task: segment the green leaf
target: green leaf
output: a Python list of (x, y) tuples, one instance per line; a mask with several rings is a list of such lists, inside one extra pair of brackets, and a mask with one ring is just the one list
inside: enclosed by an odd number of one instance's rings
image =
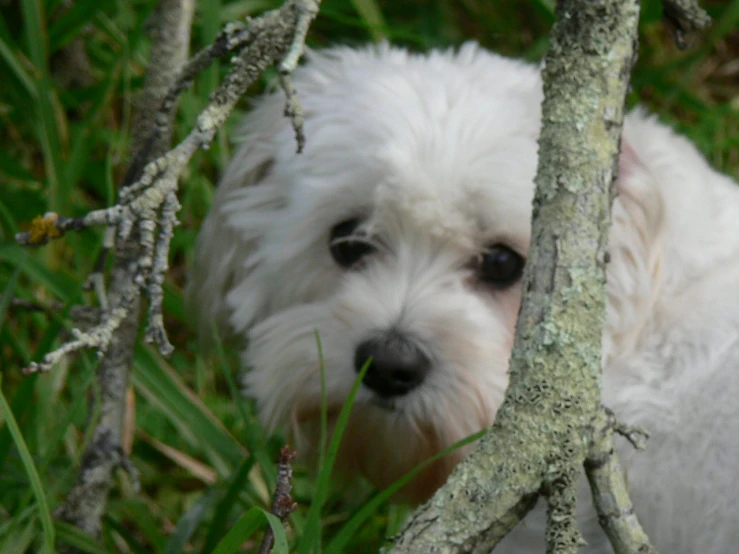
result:
[(222, 476), (226, 476), (237, 466), (246, 455), (246, 451), (210, 410), (183, 382), (173, 369), (163, 360), (155, 356), (151, 349), (138, 344), (135, 351), (133, 379), (134, 386), (152, 404), (160, 409), (190, 443), (203, 449), (203, 453)]
[(211, 554), (230, 554), (239, 552), (242, 544), (267, 523), (271, 526), (274, 534), (274, 546), (271, 554), (288, 554), (288, 544), (284, 528), (280, 520), (275, 516), (258, 507), (254, 507), (242, 515), (226, 536), (216, 547)]
[(57, 520), (54, 524), (59, 541), (64, 543), (77, 549), (92, 554), (109, 554), (109, 552), (91, 535), (73, 525), (63, 521)]
[(309, 509), (298, 550), (299, 554), (309, 554), (316, 549), (320, 553), (321, 531), (321, 524), (320, 515), (328, 494), (333, 467), (340, 447), (341, 439), (346, 428), (356, 395), (370, 364), (369, 359), (357, 375), (349, 394), (343, 405), (335, 424), (333, 433), (323, 463), (320, 467), (317, 480), (315, 496), (312, 501)]
[(326, 548), (323, 554), (341, 554), (346, 551), (346, 545), (363, 523), (398, 491), (430, 464), (456, 450), (481, 438), (488, 430), (483, 430), (458, 442), (430, 457), (394, 483), (374, 496), (370, 501), (365, 504), (343, 525), (341, 529), (332, 539)]
[(55, 550), (55, 532), (48, 503), (42, 483), (32, 457), (8, 403), (2, 391), (2, 374), (0, 374), (0, 412), (8, 427), (21, 457), (22, 463), (31, 484), (32, 490), (37, 502), (37, 506), (43, 529), (44, 551), (52, 554)]
[(235, 504), (254, 464), (254, 457), (249, 455), (242, 463), (233, 477), (231, 482), (223, 499), (219, 504), (214, 515), (211, 526), (207, 534), (203, 548), (203, 552), (208, 552), (213, 549), (214, 545), (222, 536), (228, 522), (228, 515)]

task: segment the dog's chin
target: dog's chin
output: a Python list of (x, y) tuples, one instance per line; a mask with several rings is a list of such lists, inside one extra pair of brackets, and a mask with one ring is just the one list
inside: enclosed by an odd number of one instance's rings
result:
[[(474, 428), (465, 425), (456, 429), (414, 417), (401, 399), (384, 399), (374, 397), (355, 402), (347, 425), (343, 433), (335, 468), (340, 477), (352, 478), (359, 473), (378, 489), (383, 490), (417, 470), (414, 476), (392, 496), (392, 501), (416, 504), (424, 502), (444, 483), (456, 464), (460, 462), (469, 451), (472, 445), (466, 445), (434, 461), (428, 461), (435, 455), (486, 426), (482, 421)], [(315, 457), (315, 446), (320, 443), (316, 435), (321, 425), (316, 413), (312, 413), (310, 418), (304, 419), (294, 431), (308, 456)], [(340, 408), (335, 409), (329, 408), (329, 428), (334, 426)]]
[[(361, 384), (352, 406), (348, 424), (344, 430), (336, 469), (349, 476), (361, 474), (378, 488), (385, 489), (437, 454), (491, 424), (504, 396), (512, 331), (471, 292), (428, 286), (426, 291), (405, 314), (405, 325), (412, 337), (421, 337), (426, 348), (431, 348), (433, 363), (427, 375), (407, 393), (386, 398), (365, 382)], [(244, 364), (255, 369), (245, 375), (246, 390), (256, 399), (260, 418), (268, 429), (287, 432), (292, 443), (310, 462), (320, 446), (321, 401), (327, 404), (330, 427), (334, 424), (357, 378), (354, 358), (355, 346), (378, 329), (388, 328), (393, 314), (377, 313), (380, 295), (345, 287), (328, 301), (294, 305), (267, 317), (251, 329), (249, 347), (244, 356)], [(395, 498), (415, 503), (425, 500), (442, 484), (453, 468), (467, 452), (469, 448), (459, 450), (427, 465)], [(321, 340), (321, 350), (316, 345), (316, 329)]]

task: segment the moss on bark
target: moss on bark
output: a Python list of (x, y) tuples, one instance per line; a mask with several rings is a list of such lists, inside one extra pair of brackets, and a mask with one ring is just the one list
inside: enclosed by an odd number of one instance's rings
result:
[(639, 7), (635, 0), (564, 0), (559, 2), (545, 69), (539, 163), (533, 207), (532, 244), (524, 277), (524, 293), (510, 365), (510, 386), (493, 428), (433, 498), (413, 514), (390, 552), (394, 554), (417, 553), (487, 552), (532, 508), (537, 495), (544, 494), (549, 500), (548, 552), (575, 552), (581, 541), (575, 519), (575, 484), (588, 452), (593, 420), (600, 407), (601, 340), (605, 321), (605, 252), (610, 221), (611, 187), (616, 166), (628, 79), (634, 57)]

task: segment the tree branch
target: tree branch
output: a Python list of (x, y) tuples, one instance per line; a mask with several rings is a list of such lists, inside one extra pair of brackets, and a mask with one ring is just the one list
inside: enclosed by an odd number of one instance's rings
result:
[(429, 502), (413, 514), (391, 550), (393, 554), (487, 553), (528, 511), (539, 493), (548, 496), (547, 552), (574, 553), (582, 542), (575, 520), (575, 485), (588, 451), (587, 442), (592, 432), (590, 424), (600, 405), (599, 381), (601, 342), (605, 319), (605, 251), (610, 220), (611, 185), (614, 177), (629, 73), (634, 59), (639, 8), (637, 0), (563, 0), (557, 3), (556, 19), (543, 73), (545, 98), (542, 109), (543, 123), (533, 211), (531, 248), (523, 280), (524, 291), (510, 366), (510, 381), (505, 400), (490, 431)]
[[(271, 65), (278, 64), (299, 147), (302, 143), (302, 118), (289, 77), (302, 51), (308, 26), (318, 10), (319, 0), (288, 0), (282, 7), (245, 22), (226, 25), (214, 43), (185, 64), (194, 0), (162, 0), (155, 13), (156, 22), (152, 58), (134, 124), (134, 144), (139, 146), (128, 171), (116, 205), (78, 218), (67, 218), (51, 213), (35, 219), (29, 232), (17, 234), (18, 243), (33, 246), (41, 245), (70, 231), (100, 225), (106, 226), (103, 253), (86, 285), (95, 289), (99, 297), (101, 313), (98, 323), (87, 331), (73, 330), (73, 338), (45, 356), (41, 363), (31, 363), (25, 372), (48, 370), (65, 355), (83, 348), (96, 348), (102, 358), (97, 377), (101, 415), (92, 440), (84, 454), (77, 482), (57, 511), (59, 517), (94, 535), (99, 535), (102, 515), (113, 480), (113, 473), (118, 467), (131, 468), (121, 450), (121, 436), (125, 407), (124, 402), (138, 326), (141, 294), (146, 294), (149, 300), (147, 340), (156, 343), (162, 355), (173, 351), (162, 323), (162, 286), (168, 266), (168, 251), (180, 206), (177, 197), (179, 178), (195, 152), (208, 146), (248, 87)], [(231, 71), (198, 118), (195, 129), (173, 149), (168, 152), (174, 111), (178, 97), (192, 82), (195, 76), (214, 60), (227, 54), (233, 54)], [(109, 292), (105, 291), (103, 275), (104, 256), (109, 250), (115, 253)]]
[(616, 554), (658, 554), (656, 549), (651, 545), (634, 512), (613, 438), (614, 431), (623, 434), (639, 449), (645, 448), (642, 439), (646, 433), (642, 430), (623, 426), (618, 423), (614, 414), (608, 410), (600, 409), (593, 423), (592, 442), (589, 453), (584, 465), (587, 477), (592, 490), (594, 504), (599, 520), (611, 543)]
[(688, 48), (688, 42), (685, 36), (693, 32), (704, 30), (710, 26), (711, 19), (705, 10), (700, 7), (697, 0), (663, 0), (663, 6), (664, 20), (667, 27), (671, 33), (674, 41), (680, 50)]
[[(176, 197), (179, 178), (197, 149), (207, 148), (246, 90), (270, 65), (278, 64), (287, 99), (287, 113), (292, 119), (299, 151), (303, 144), (302, 115), (288, 74), (296, 66), (308, 25), (319, 9), (317, 0), (289, 0), (279, 9), (268, 12), (246, 24), (234, 23), (227, 25), (213, 44), (196, 55), (181, 71), (168, 90), (159, 84), (156, 108), (148, 107), (142, 121), (155, 122), (128, 170), (126, 184), (120, 191), (118, 204), (106, 209), (93, 211), (80, 218), (64, 218), (52, 212), (35, 219), (29, 231), (17, 234), (16, 239), (21, 244), (37, 246), (64, 235), (68, 231), (103, 225), (115, 231), (111, 236), (121, 245), (126, 243), (134, 232), (139, 246), (136, 255), (126, 258), (125, 265), (136, 269), (119, 296), (121, 302), (111, 302), (99, 325), (86, 332), (74, 331), (74, 339), (45, 356), (41, 363), (31, 362), (25, 372), (46, 371), (67, 354), (83, 348), (96, 348), (101, 355), (105, 353), (128, 312), (136, 303), (141, 291), (148, 296), (150, 304), (146, 339), (156, 344), (163, 356), (172, 352), (161, 318), (162, 285), (167, 266), (167, 256), (173, 227), (177, 225), (176, 214), (180, 207)], [(192, 81), (197, 72), (203, 70), (217, 57), (235, 52), (231, 70), (221, 86), (212, 94), (210, 103), (199, 115), (195, 129), (173, 149), (165, 153), (160, 144), (168, 142), (170, 123), (176, 98)], [(101, 289), (101, 280), (96, 271), (89, 280)]]
[[(104, 512), (116, 469), (122, 468), (132, 472), (136, 483), (136, 471), (123, 455), (122, 442), (123, 425), (125, 414), (125, 399), (139, 318), (140, 291), (134, 280), (140, 249), (135, 235), (119, 241), (112, 270), (110, 292), (106, 296), (103, 289), (102, 268), (97, 268), (89, 282), (97, 283), (103, 311), (100, 323), (87, 332), (73, 331), (75, 338), (44, 359), (44, 363), (49, 366), (66, 353), (84, 347), (97, 347), (103, 356), (97, 372), (98, 401), (101, 409), (92, 440), (85, 450), (76, 482), (56, 512), (56, 516), (95, 536), (99, 536)], [(156, 10), (157, 22), (150, 64), (134, 121), (134, 137), (140, 140), (150, 132), (150, 114), (157, 107), (187, 56), (194, 5), (194, 0), (162, 0)], [(151, 146), (151, 156), (168, 148), (171, 134), (167, 133)], [(93, 212), (108, 225), (112, 224), (116, 213), (123, 212), (122, 208)], [(112, 232), (106, 232), (106, 248), (110, 247)], [(66, 552), (78, 552), (75, 548)]]

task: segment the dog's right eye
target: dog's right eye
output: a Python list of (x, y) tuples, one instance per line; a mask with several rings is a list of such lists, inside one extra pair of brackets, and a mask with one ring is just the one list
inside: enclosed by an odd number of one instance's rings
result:
[(495, 244), (482, 254), (478, 262), (478, 274), (481, 281), (495, 288), (500, 289), (506, 288), (519, 280), (522, 275), (525, 262), (524, 258), (512, 249), (502, 244)]
[(331, 229), (329, 245), (331, 254), (336, 263), (340, 266), (347, 269), (351, 268), (360, 262), (367, 256), (371, 254), (375, 251), (375, 247), (369, 242), (359, 237), (354, 234), (360, 223), (359, 218), (355, 218), (338, 223)]

